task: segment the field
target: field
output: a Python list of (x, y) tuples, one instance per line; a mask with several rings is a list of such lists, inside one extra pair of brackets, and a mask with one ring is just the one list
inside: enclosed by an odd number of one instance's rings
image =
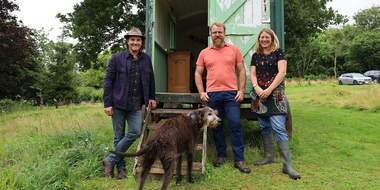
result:
[[(180, 185), (175, 185), (175, 179), (169, 184), (169, 189), (305, 189), (377, 189), (380, 184), (380, 125), (379, 121), (380, 103), (380, 85), (346, 86), (340, 86), (333, 83), (289, 83), (285, 89), (290, 102), (293, 119), (293, 137), (290, 142), (293, 166), (295, 170), (301, 174), (302, 180), (292, 180), (281, 172), (282, 164), (276, 152), (277, 163), (259, 167), (253, 165), (254, 161), (262, 159), (263, 153), (262, 144), (257, 122), (242, 120), (245, 146), (245, 159), (252, 172), (248, 174), (243, 174), (233, 168), (232, 150), (229, 145), (227, 163), (219, 169), (212, 166), (216, 154), (211, 135), (207, 156), (206, 175), (195, 174), (194, 184), (188, 184), (185, 178)], [(133, 189), (137, 189), (136, 176), (131, 175), (134, 162), (133, 158), (126, 159), (127, 163), (128, 178), (124, 180), (108, 179), (103, 176), (104, 168), (101, 163), (102, 159), (107, 156), (112, 148), (113, 133), (110, 118), (104, 114), (102, 104), (88, 104), (79, 106), (73, 105), (56, 109), (52, 107), (34, 107), (19, 105), (14, 105), (10, 108), (0, 110), (0, 189)], [(162, 180), (148, 180), (144, 189), (160, 189)], [(135, 152), (137, 140), (127, 152)]]

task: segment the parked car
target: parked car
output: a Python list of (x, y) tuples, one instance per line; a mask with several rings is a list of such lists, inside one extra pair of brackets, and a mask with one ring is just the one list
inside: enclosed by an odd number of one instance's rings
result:
[(342, 74), (338, 79), (339, 85), (348, 84), (358, 85), (359, 84), (367, 84), (373, 81), (372, 80), (370, 77), (363, 76), (365, 75), (358, 73), (344, 73), (346, 74)]
[(366, 72), (365, 71), (364, 76), (371, 77), (373, 82), (375, 83), (379, 83), (380, 81), (380, 71), (378, 70), (371, 70)]

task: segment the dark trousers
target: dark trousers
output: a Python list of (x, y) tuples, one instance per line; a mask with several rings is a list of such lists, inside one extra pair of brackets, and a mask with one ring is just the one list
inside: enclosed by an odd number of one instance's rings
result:
[[(218, 110), (219, 117), (222, 118), (226, 115), (230, 132), (231, 143), (234, 155), (234, 162), (244, 161), (244, 150), (243, 135), (240, 117), (240, 102), (238, 102), (234, 99), (237, 94), (237, 91), (220, 91), (218, 92), (209, 92), (207, 93), (210, 98), (208, 105), (212, 108)], [(216, 148), (218, 153), (218, 157), (227, 158), (226, 146), (225, 135), (222, 127), (223, 125), (223, 118), (222, 123), (217, 127), (213, 129), (213, 135)]]

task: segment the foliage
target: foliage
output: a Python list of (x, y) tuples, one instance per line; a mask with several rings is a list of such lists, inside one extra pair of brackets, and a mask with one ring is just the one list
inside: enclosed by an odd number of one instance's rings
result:
[(360, 27), (363, 28), (371, 30), (380, 30), (380, 6), (372, 6), (371, 8), (365, 9), (360, 11), (353, 16), (353, 18), (355, 21), (355, 25)]
[(92, 97), (92, 95), (96, 89), (92, 87), (79, 87), (77, 88), (78, 92), (78, 96), (76, 100), (76, 102), (81, 101), (91, 101)]
[[(74, 6), (74, 12), (65, 15), (58, 12), (57, 17), (65, 24), (64, 30), (65, 34), (79, 41), (74, 47), (76, 52), (78, 52), (77, 59), (80, 62), (81, 70), (84, 71), (90, 68), (92, 62), (96, 62), (98, 54), (106, 49), (106, 48), (111, 47), (112, 52), (119, 52), (123, 44), (123, 38), (121, 35), (129, 29), (133, 27), (137, 27), (144, 31), (145, 25), (145, 1), (135, 0), (110, 0), (106, 1), (102, 0), (84, 0)], [(132, 5), (136, 5), (138, 9), (136, 15), (132, 11)]]
[[(308, 67), (311, 63), (312, 59), (308, 57), (311, 56), (310, 51), (305, 49), (313, 46), (311, 44), (317, 36), (320, 33), (327, 29), (331, 25), (337, 25), (341, 23), (345, 23), (348, 21), (347, 17), (337, 13), (331, 8), (326, 7), (327, 2), (332, 0), (323, 0), (319, 1), (315, 0), (289, 0), (284, 2), (284, 6), (285, 26), (284, 25), (286, 51), (288, 59), (289, 71), (294, 76), (296, 74), (301, 77), (307, 73)], [(300, 54), (299, 52), (304, 52)]]
[(303, 44), (303, 46), (296, 54), (292, 54), (292, 50), (287, 56), (290, 57), (294, 64), (290, 64), (290, 73), (299, 77), (302, 77), (308, 73), (313, 73), (317, 75), (321, 72), (327, 72), (322, 62), (327, 62), (333, 59), (331, 55), (332, 53), (332, 49), (331, 45), (327, 41), (326, 34), (322, 33), (317, 35), (317, 38), (310, 39), (309, 43)]
[(352, 72), (360, 72), (362, 73), (368, 70), (380, 70), (380, 32), (371, 31), (367, 31), (367, 32), (355, 37), (350, 46), (349, 51), (350, 51), (348, 64), (347, 67), (352, 68)]
[(51, 62), (47, 66), (48, 71), (46, 74), (46, 80), (43, 87), (42, 93), (43, 103), (50, 105), (58, 105), (55, 103), (66, 104), (73, 102), (77, 97), (77, 91), (75, 87), (75, 83), (73, 75), (74, 69), (74, 53), (72, 48), (72, 44), (70, 44), (63, 42), (58, 42), (56, 43), (50, 43), (49, 46), (50, 49), (49, 54), (49, 58)]
[(331, 7), (329, 8), (326, 7), (327, 2), (331, 2), (332, 0), (288, 0), (284, 1), (285, 31), (285, 43), (287, 49), (297, 49), (301, 48), (300, 43), (307, 42), (314, 37), (319, 33), (327, 29), (331, 25), (335, 25), (348, 22), (347, 17), (336, 13)]
[(94, 102), (103, 102), (103, 96), (104, 90), (105, 89), (101, 88), (97, 90), (92, 93), (92, 97), (91, 101)]
[(312, 74), (308, 75), (306, 75), (304, 76), (304, 80), (315, 80), (313, 81), (320, 80), (326, 80), (330, 77), (329, 76), (322, 74), (320, 74), (316, 76)]
[(32, 37), (34, 34), (31, 29), (23, 25), (23, 23), (17, 21), (17, 17), (12, 14), (13, 11), (18, 11), (19, 9), (18, 5), (8, 0), (2, 0), (0, 3), (0, 67), (0, 99), (6, 98), (15, 99), (18, 97), (23, 97), (27, 99), (33, 98), (38, 90), (33, 84), (39, 81), (42, 69), (37, 60), (32, 57), (37, 55), (38, 51), (36, 47), (35, 41)]
[(96, 89), (93, 87), (78, 87), (78, 94), (79, 94), (76, 100), (77, 101), (85, 101), (98, 102), (102, 102), (103, 98), (103, 88), (97, 89)]
[(342, 30), (338, 29), (329, 29), (329, 43), (331, 43), (332, 44), (334, 48), (333, 47), (334, 55), (334, 75), (336, 79), (337, 77), (337, 70), (336, 72), (337, 64), (337, 57), (341, 55), (343, 53), (344, 43), (345, 43), (344, 38), (344, 34)]
[(7, 99), (3, 99), (1, 100), (0, 101), (0, 115), (2, 114), (6, 114), (18, 112), (32, 109), (34, 104), (34, 102), (27, 101), (23, 100), (15, 100)]
[(108, 61), (111, 57), (112, 56), (111, 52), (107, 49), (106, 50), (98, 55), (98, 59), (96, 61), (91, 63), (91, 68), (84, 72), (82, 72), (83, 77), (87, 86), (91, 86), (97, 88), (102, 88), (103, 86), (103, 79), (104, 79), (108, 63)]

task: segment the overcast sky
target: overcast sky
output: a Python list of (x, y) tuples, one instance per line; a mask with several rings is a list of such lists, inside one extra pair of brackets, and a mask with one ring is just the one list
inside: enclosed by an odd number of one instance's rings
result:
[(346, 15), (348, 16), (350, 21), (349, 20), (348, 24), (353, 24), (354, 22), (352, 16), (357, 13), (361, 10), (367, 9), (372, 7), (373, 6), (380, 6), (380, 0), (332, 0), (334, 1), (328, 3), (327, 6), (327, 7), (331, 7), (335, 10), (339, 12), (341, 14)]
[[(20, 11), (14, 12), (18, 17), (18, 20), (22, 20), (24, 24), (32, 28), (37, 29), (41, 29), (43, 26), (45, 31), (47, 31), (52, 28), (55, 29), (49, 33), (49, 39), (56, 41), (57, 37), (61, 34), (61, 29), (59, 29), (63, 26), (60, 22), (59, 19), (55, 17), (58, 12), (64, 14), (71, 12), (73, 12), (73, 6), (83, 0), (14, 0), (15, 3), (19, 5)], [(334, 0), (326, 5), (329, 7), (333, 7), (333, 9), (338, 11), (341, 14), (349, 16), (350, 21), (349, 24), (353, 24), (352, 16), (356, 13), (362, 9), (366, 9), (372, 7), (373, 5), (380, 6), (380, 0)]]

